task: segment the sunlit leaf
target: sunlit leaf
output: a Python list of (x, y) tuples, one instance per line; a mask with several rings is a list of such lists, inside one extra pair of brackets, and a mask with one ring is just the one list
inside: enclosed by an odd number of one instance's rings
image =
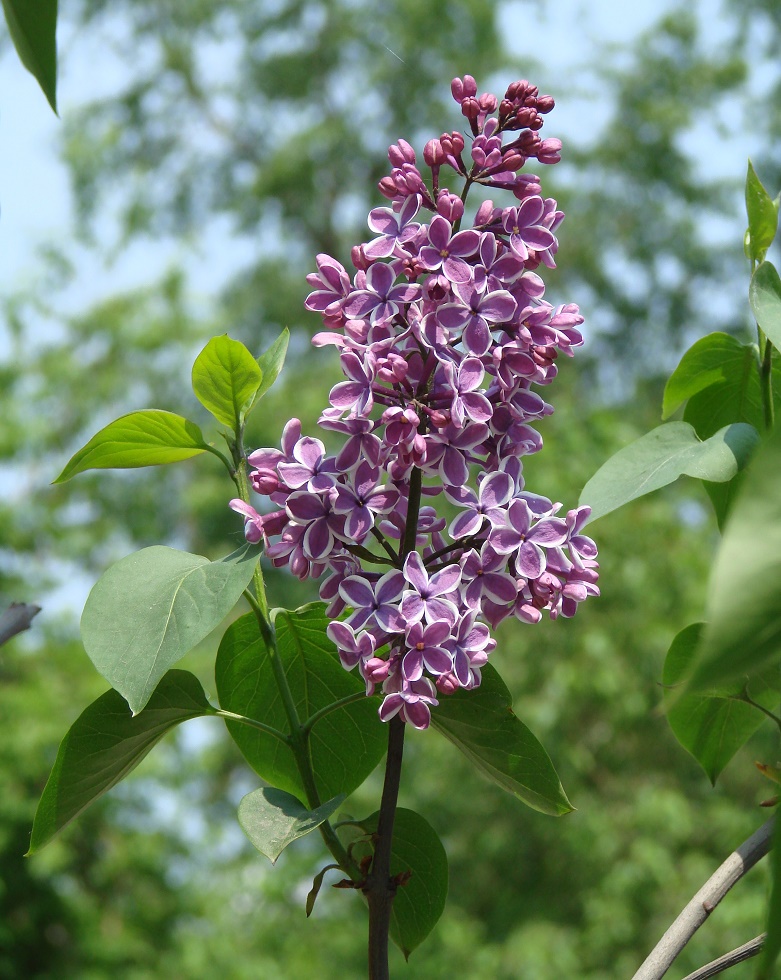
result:
[(238, 810), (238, 822), (253, 845), (274, 864), (284, 848), (295, 840), (308, 834), (328, 819), (338, 808), (345, 799), (343, 794), (310, 811), (295, 796), (273, 787), (263, 787), (248, 794), (241, 800)]
[(156, 545), (130, 555), (110, 567), (93, 588), (88, 598), (81, 620), (82, 637), (86, 651), (98, 671), (125, 697), (134, 713), (141, 711), (161, 678), (169, 668), (217, 627), (232, 609), (249, 583), (258, 557), (257, 550), (250, 545), (244, 545), (226, 558), (212, 563), (203, 557)]
[(731, 480), (747, 461), (758, 441), (757, 431), (751, 426), (742, 423), (726, 426), (707, 440), (701, 441), (690, 424), (683, 422), (671, 422), (656, 428), (621, 450), (608, 460), (587, 483), (581, 494), (580, 503), (590, 505), (592, 521), (639, 497), (672, 483), (682, 475), (686, 475), (715, 482)]
[[(671, 727), (681, 745), (695, 757), (713, 783), (736, 752), (766, 720), (766, 716), (758, 709), (734, 698), (742, 693), (745, 684), (734, 682), (703, 694), (686, 694), (674, 700), (667, 716)], [(663, 680), (668, 700), (676, 685), (682, 681), (690, 671), (701, 635), (702, 623), (689, 625), (675, 637), (666, 657), (663, 673)], [(764, 708), (774, 710), (778, 705), (781, 688), (781, 672), (771, 671), (753, 679), (748, 690), (750, 697)]]
[(101, 430), (81, 449), (74, 455), (54, 482), (63, 483), (79, 473), (91, 469), (118, 468), (133, 468), (177, 462), (199, 454), (207, 449), (202, 432), (196, 424), (176, 414), (160, 410), (151, 409), (133, 412), (114, 421)]
[[(718, 386), (721, 401), (725, 393), (729, 393), (731, 402), (729, 417), (715, 428), (714, 432), (723, 425), (733, 422), (747, 422), (756, 426), (761, 419), (761, 409), (757, 416), (754, 406), (761, 403), (757, 350), (755, 346), (742, 344), (732, 336), (715, 331), (700, 339), (687, 350), (665, 386), (662, 417), (666, 419), (682, 404), (696, 394), (712, 386)], [(686, 419), (693, 424), (701, 438), (705, 437), (692, 420)]]
[(748, 223), (745, 245), (747, 257), (754, 261), (761, 262), (774, 238), (778, 221), (778, 205), (772, 200), (757, 176), (751, 162), (749, 160), (745, 188), (745, 194)]
[(687, 690), (699, 691), (754, 675), (781, 662), (781, 470), (781, 431), (776, 430), (760, 449), (746, 473), (743, 486), (726, 527), (723, 540), (716, 557), (707, 591), (707, 620)]
[(233, 428), (242, 422), (262, 382), (262, 371), (255, 359), (243, 344), (230, 338), (226, 334), (211, 339), (198, 356), (192, 368), (192, 387), (198, 399), (214, 416), (217, 420)]
[[(365, 689), (358, 674), (345, 672), (325, 631), (328, 623), (323, 604), (317, 603), (295, 611), (278, 610), (274, 619), (279, 654), (300, 722), (331, 703)], [(377, 765), (387, 748), (387, 730), (377, 715), (378, 699), (362, 698), (328, 714), (314, 725), (309, 737), (310, 751), (317, 789), (321, 799), (328, 799), (354, 791)], [(221, 708), (259, 720), (279, 731), (290, 732), (290, 726), (275, 679), (270, 657), (253, 615), (245, 615), (233, 623), (225, 633), (219, 649), (215, 670), (216, 682)], [(306, 795), (292, 751), (275, 737), (241, 724), (227, 721), (227, 728), (251, 766), (265, 781), (307, 802)]]
[(274, 343), (257, 359), (262, 372), (262, 381), (255, 396), (255, 402), (263, 396), (272, 386), (281, 372), (285, 359), (289, 342), (289, 330), (285, 328)]
[[(393, 899), (390, 932), (391, 937), (407, 958), (414, 949), (422, 943), (440, 918), (446, 901), (448, 886), (448, 869), (446, 853), (436, 832), (426, 820), (414, 811), (397, 807), (394, 824), (390, 869), (391, 876), (412, 872), (406, 883), (400, 886)], [(368, 835), (377, 831), (379, 811), (359, 823)]]
[(125, 699), (118, 692), (110, 690), (96, 700), (79, 716), (63, 739), (52, 771), (38, 806), (33, 827), (29, 853), (39, 850), (83, 810), (129, 774), (165, 734), (185, 720), (215, 713), (215, 709), (210, 705), (197, 678), (184, 670), (171, 670), (162, 677), (143, 711), (132, 716)]
[(52, 109), (57, 113), (56, 89), (57, 85), (57, 56), (56, 33), (58, 0), (1, 0), (10, 35), (21, 61), (37, 80)]
[(770, 262), (762, 262), (755, 271), (751, 280), (749, 292), (749, 297), (752, 310), (759, 326), (777, 350), (781, 350), (781, 279), (775, 267)]
[(438, 706), (432, 710), (432, 725), (459, 748), (470, 761), (492, 781), (534, 809), (556, 816), (570, 812), (573, 808), (567, 799), (552, 763), (544, 748), (532, 733), (513, 713), (511, 695), (498, 673), (489, 663), (482, 668), (482, 682), (479, 688), (468, 691), (460, 689), (450, 696), (440, 697)]

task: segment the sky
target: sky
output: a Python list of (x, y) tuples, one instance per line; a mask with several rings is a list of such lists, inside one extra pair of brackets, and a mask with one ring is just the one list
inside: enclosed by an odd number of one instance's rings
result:
[[(62, 124), (47, 104), (34, 79), (24, 70), (10, 45), (0, 48), (0, 290), (4, 295), (36, 278), (36, 249), (41, 245), (65, 241), (72, 235), (72, 214), (67, 170), (57, 154), (57, 141)], [(615, 15), (616, 5), (606, 0), (588, 3), (580, 0), (557, 0), (536, 14), (537, 31), (528, 32), (530, 5), (514, 1), (500, 5), (498, 14), (509, 44), (522, 52), (525, 44), (538, 57), (535, 47), (540, 37), (564, 69), (588, 58), (588, 52), (596, 40), (627, 41), (652, 24), (670, 4), (640, 0)], [(79, 284), (72, 302), (82, 306), (101, 295), (148, 280), (148, 271), (176, 255), (177, 246), (169, 242), (131, 248), (110, 271), (98, 266), (96, 257), (85, 250), (79, 255)], [(76, 105), (112, 86), (115, 67), (110, 58), (87, 39), (70, 37), (66, 26), (59, 31), (59, 47), (66, 52), (66, 69), (59, 79), (58, 101), (62, 118)], [(238, 243), (234, 248), (227, 228), (216, 223), (202, 247), (200, 256), (187, 256), (187, 265), (195, 274), (201, 290), (215, 290), (236, 267)], [(580, 106), (558, 103), (557, 126), (563, 132), (576, 132), (594, 121)]]

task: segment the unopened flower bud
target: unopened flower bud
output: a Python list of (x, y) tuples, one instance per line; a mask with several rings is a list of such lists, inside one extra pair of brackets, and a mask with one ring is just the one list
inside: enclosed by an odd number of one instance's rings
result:
[(552, 110), (555, 105), (555, 101), (553, 97), (549, 95), (539, 96), (536, 101), (536, 108), (539, 113), (546, 114)]
[(496, 110), (498, 102), (496, 96), (490, 93), (484, 93), (479, 98), (478, 102), (482, 111), (488, 113), (492, 113)]
[(403, 139), (399, 139), (396, 143), (390, 146), (388, 150), (388, 157), (393, 167), (402, 167), (406, 164), (414, 164), (416, 160), (415, 152), (411, 145)]
[(445, 695), (451, 695), (461, 686), (456, 677), (451, 671), (450, 673), (439, 675), (436, 680), (436, 686), (438, 691)]
[(450, 193), (448, 189), (444, 188), (439, 193), (437, 200), (437, 212), (445, 218), (452, 224), (459, 220), (464, 215), (464, 203), (458, 195)]
[(561, 149), (562, 145), (561, 140), (554, 138), (549, 138), (541, 140), (537, 148), (536, 156), (540, 163), (547, 164), (553, 164), (558, 163), (561, 159)]
[(423, 152), (424, 162), (430, 167), (438, 166), (446, 162), (446, 154), (439, 139), (431, 139), (426, 144)]
[(471, 120), (476, 120), (480, 112), (480, 107), (478, 101), (474, 98), (465, 98), (461, 104), (461, 111), (464, 116)]

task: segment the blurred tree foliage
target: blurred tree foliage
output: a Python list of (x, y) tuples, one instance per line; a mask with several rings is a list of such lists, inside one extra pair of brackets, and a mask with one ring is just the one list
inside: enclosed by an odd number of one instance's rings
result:
[[(68, 609), (110, 562), (136, 548), (161, 542), (212, 555), (228, 552), (242, 536), (216, 465), (202, 458), (173, 468), (83, 475), (63, 486), (47, 487), (71, 453), (108, 420), (136, 407), (169, 408), (209, 425), (187, 392), (191, 360), (208, 337), (227, 330), (257, 353), (289, 324), (295, 357), (253, 421), (252, 445), (276, 446), (283, 422), (295, 413), (311, 431), (337, 367), (305, 342), (320, 324), (301, 307), (316, 251), (347, 259), (351, 243), (362, 240), (388, 143), (401, 136), (414, 143), (460, 125), (448, 89), (450, 77), (469, 71), (488, 90), (527, 76), (594, 125), (577, 124), (560, 167), (541, 170), (545, 188), (568, 212), (552, 296), (581, 303), (592, 330), (588, 350), (562, 369), (553, 418), (544, 423), (545, 453), (528, 461), (528, 485), (572, 506), (579, 489), (607, 455), (659, 421), (660, 376), (691, 337), (716, 328), (740, 331), (747, 322), (740, 193), (748, 139), (766, 187), (781, 187), (781, 73), (775, 61), (781, 28), (777, 4), (755, 0), (725, 7), (716, 36), (694, 12), (667, 14), (629, 46), (597, 46), (583, 63), (567, 66), (548, 49), (532, 3), (489, 8), (479, 0), (293, 2), (83, 0), (70, 11), (73, 61), (83, 38), (111, 64), (113, 84), (64, 116), (63, 152), (72, 176), (80, 240), (107, 257), (161, 238), (197, 249), (217, 223), (246, 245), (246, 258), (218, 296), (205, 299), (182, 265), (151, 277), (147, 286), (69, 313), (80, 277), (76, 245), (47, 249), (36, 289), (3, 299), (10, 357), (0, 361), (0, 444), (10, 489), (0, 501), (0, 588), (3, 598), (43, 602), (32, 632), (0, 649), (0, 978), (219, 977), (325, 978), (363, 975), (365, 922), (357, 897), (325, 889), (310, 922), (303, 921), (303, 898), (323, 858), (313, 838), (297, 843), (272, 871), (244, 840), (234, 820), (235, 804), (255, 783), (211, 719), (186, 728), (41, 856), (22, 861), (36, 801), (67, 725), (104, 687), (75, 640), (75, 617)], [(752, 754), (769, 761), (779, 749), (770, 732), (761, 732), (712, 789), (657, 712), (662, 657), (676, 631), (699, 616), (715, 528), (701, 491), (685, 485), (641, 501), (596, 525), (604, 594), (570, 622), (503, 629), (495, 661), (516, 696), (516, 710), (548, 747), (578, 812), (558, 822), (530, 812), (480, 780), (434, 732), (411, 740), (400, 802), (423, 812), (445, 840), (451, 863), (451, 893), (444, 920), (404, 970), (410, 978), (626, 978), (717, 862), (763, 820), (754, 803), (767, 794), (753, 773)], [(681, 974), (761, 931), (765, 881), (755, 870), (681, 956)], [(292, 607), (313, 597), (311, 588), (281, 575), (271, 575), (271, 601)], [(377, 773), (348, 805), (359, 816), (377, 807)], [(209, 642), (185, 662), (212, 692)], [(544, 134), (568, 137), (553, 112)], [(736, 167), (713, 166), (718, 145)]]

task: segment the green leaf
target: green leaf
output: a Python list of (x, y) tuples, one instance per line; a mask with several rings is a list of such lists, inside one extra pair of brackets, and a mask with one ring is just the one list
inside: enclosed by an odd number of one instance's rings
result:
[[(719, 386), (721, 399), (726, 391), (730, 393), (730, 416), (715, 427), (709, 435), (725, 424), (742, 421), (757, 426), (761, 421), (761, 397), (756, 346), (744, 345), (726, 333), (714, 332), (700, 339), (686, 352), (665, 386), (662, 417), (666, 419), (682, 404), (696, 394), (713, 386)], [(750, 394), (754, 396), (747, 411), (744, 405)], [(699, 435), (706, 438), (696, 425), (692, 422)], [(759, 412), (754, 410), (754, 402), (758, 406)]]
[(749, 291), (750, 304), (758, 325), (777, 350), (781, 350), (781, 279), (775, 267), (770, 262), (762, 262), (757, 268), (752, 276)]
[(440, 698), (438, 706), (432, 710), (432, 725), (457, 746), (472, 763), (492, 781), (531, 807), (544, 813), (556, 816), (571, 812), (573, 808), (566, 796), (550, 759), (542, 745), (524, 724), (513, 714), (511, 695), (497, 671), (489, 663), (482, 668), (482, 682), (479, 688), (468, 691), (460, 689), (450, 696)]
[(753, 261), (761, 262), (775, 236), (778, 220), (778, 209), (757, 176), (750, 160), (748, 165), (745, 189), (746, 206), (748, 218), (748, 228), (745, 241), (747, 257)]
[(593, 508), (589, 520), (594, 520), (639, 497), (672, 483), (683, 474), (717, 483), (730, 480), (747, 461), (758, 441), (758, 434), (752, 426), (741, 423), (726, 426), (707, 440), (701, 442), (692, 426), (684, 422), (671, 422), (654, 429), (611, 457), (586, 484), (580, 498), (580, 505), (587, 504)]
[(258, 556), (257, 550), (248, 544), (225, 558), (211, 563), (204, 557), (160, 546), (150, 547), (128, 556), (109, 568), (91, 590), (81, 620), (81, 631), (85, 649), (96, 668), (128, 702), (135, 715), (142, 710), (160, 679), (169, 668), (217, 627), (233, 608), (251, 579)]
[(239, 823), (252, 844), (274, 864), (281, 853), (288, 844), (316, 829), (334, 813), (345, 799), (344, 795), (338, 796), (312, 811), (304, 807), (295, 796), (273, 787), (265, 787), (250, 793), (241, 800), (238, 810)]
[(57, 57), (56, 34), (58, 0), (2, 0), (5, 17), (12, 40), (22, 63), (37, 80), (52, 109), (56, 114)]
[[(323, 604), (316, 603), (294, 611), (276, 610), (275, 621), (278, 652), (301, 723), (325, 706), (364, 689), (363, 681), (355, 674), (345, 671), (325, 631), (328, 623)], [(334, 711), (315, 723), (308, 738), (317, 791), (321, 799), (330, 799), (340, 794), (348, 795), (364, 781), (386, 752), (387, 730), (377, 716), (378, 699), (366, 697)], [(254, 718), (284, 732), (291, 731), (274, 676), (269, 655), (253, 615), (247, 615), (234, 622), (225, 633), (218, 652), (215, 673), (221, 708)], [(252, 768), (267, 782), (306, 801), (306, 796), (292, 751), (275, 737), (236, 722), (226, 722), (229, 731)]]
[(134, 412), (117, 419), (98, 432), (86, 445), (73, 456), (54, 483), (63, 483), (79, 473), (91, 469), (116, 468), (132, 468), (177, 462), (199, 454), (207, 449), (202, 432), (196, 424), (178, 415), (166, 411), (152, 409)]
[[(745, 688), (739, 681), (704, 694), (689, 694), (676, 698), (671, 697), (671, 690), (689, 674), (704, 625), (697, 623), (687, 627), (676, 636), (668, 652), (663, 669), (663, 683), (666, 689), (665, 696), (672, 703), (668, 713), (668, 721), (678, 741), (700, 764), (713, 784), (729, 761), (766, 719), (763, 713), (749, 704), (735, 699)], [(748, 690), (750, 698), (769, 710), (777, 708), (781, 686), (781, 674), (776, 670), (755, 678)]]
[(226, 334), (211, 339), (198, 356), (192, 369), (192, 387), (198, 399), (212, 414), (219, 421), (235, 429), (241, 425), (262, 382), (262, 371), (257, 362), (243, 344), (230, 338)]
[(123, 696), (111, 689), (89, 706), (73, 724), (61, 743), (53, 769), (44, 789), (34, 820), (29, 853), (39, 850), (83, 810), (128, 775), (167, 732), (186, 720), (217, 713), (208, 702), (198, 679), (187, 671), (173, 670), (164, 675), (142, 712), (132, 717)]
[(781, 475), (781, 430), (777, 429), (763, 444), (746, 472), (742, 489), (732, 511), (712, 571), (707, 593), (707, 622), (687, 689), (691, 692), (742, 680), (781, 662)]
[[(390, 869), (391, 876), (412, 872), (409, 879), (398, 888), (393, 900), (391, 915), (390, 936), (408, 959), (412, 951), (424, 941), (443, 913), (448, 888), (448, 868), (445, 850), (436, 832), (426, 820), (414, 811), (397, 807), (394, 824)], [(379, 815), (378, 811), (359, 824), (370, 835), (376, 833)]]
[(766, 938), (760, 969), (759, 980), (772, 980), (776, 975), (774, 967), (781, 951), (781, 819), (776, 815), (772, 849), (769, 856), (772, 888), (767, 917)]
[(272, 386), (281, 372), (285, 359), (289, 341), (289, 330), (285, 328), (275, 342), (257, 359), (262, 372), (262, 381), (255, 396), (256, 403)]

